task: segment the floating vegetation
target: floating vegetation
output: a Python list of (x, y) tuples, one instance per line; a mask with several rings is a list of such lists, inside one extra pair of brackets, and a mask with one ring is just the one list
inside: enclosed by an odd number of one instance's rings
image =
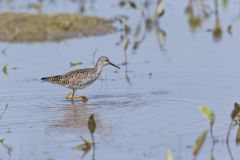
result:
[(197, 139), (192, 151), (192, 153), (194, 156), (195, 158), (197, 156), (199, 152), (202, 147), (203, 143), (204, 143), (207, 136), (208, 132), (209, 131), (205, 130), (198, 139)]
[(213, 140), (215, 140), (214, 136), (213, 135), (213, 127), (215, 120), (215, 114), (214, 113), (209, 107), (202, 105), (201, 107), (200, 105), (200, 110), (204, 117), (208, 119), (210, 123), (210, 133)]
[(237, 103), (234, 104), (234, 109), (231, 114), (232, 121), (236, 123), (236, 125), (240, 125), (240, 105)]
[(2, 69), (2, 71), (4, 74), (4, 75), (8, 76), (9, 72), (9, 69), (16, 70), (20, 69), (17, 67), (11, 67), (11, 68), (7, 65), (9, 64), (5, 64)]
[(135, 2), (131, 1), (130, 0), (129, 4), (131, 8), (136, 9), (137, 9), (137, 6)]
[(128, 48), (130, 40), (128, 39), (130, 38), (126, 38), (126, 40), (124, 46), (124, 52), (126, 52)]
[(231, 121), (228, 132), (227, 136), (227, 140), (225, 141), (229, 142), (230, 133), (232, 128), (236, 126), (237, 126), (236, 139), (236, 144), (239, 145), (240, 143), (240, 105), (237, 103), (235, 103), (234, 106), (234, 108), (231, 114)]
[(0, 13), (0, 41), (17, 42), (26, 42), (49, 41), (59, 41), (67, 38), (80, 37), (94, 35), (101, 35), (109, 33), (115, 32), (115, 28), (112, 26), (112, 22), (110, 20), (106, 20), (102, 18), (95, 17), (83, 16), (76, 14), (57, 14), (53, 15), (39, 14), (10, 13)]
[(159, 0), (157, 7), (156, 13), (158, 17), (159, 17), (163, 16), (165, 12), (164, 1), (163, 0)]
[(2, 136), (0, 136), (0, 143), (2, 143), (3, 142), (5, 138)]
[(82, 64), (82, 62), (78, 61), (71, 61), (70, 64), (71, 67), (74, 67)]
[(234, 159), (230, 146), (229, 141), (230, 136), (231, 132), (232, 129), (236, 126), (237, 126), (236, 141), (237, 146), (239, 145), (240, 133), (240, 106), (239, 104), (235, 102), (234, 104), (234, 108), (231, 114), (231, 121), (227, 132), (226, 141), (227, 148), (231, 159), (232, 160)]
[(6, 63), (3, 67), (2, 72), (3, 70), (4, 75), (8, 75), (8, 65)]
[(96, 126), (96, 122), (95, 121), (93, 113), (89, 118), (88, 123), (88, 128), (91, 134), (93, 134), (95, 132)]
[[(229, 141), (230, 137), (231, 130), (235, 127), (237, 127), (236, 136), (236, 145), (238, 146), (240, 143), (240, 106), (238, 103), (234, 103), (234, 108), (231, 114), (231, 122), (228, 129), (226, 139), (226, 146), (228, 150), (229, 155), (231, 160), (234, 160), (234, 158), (231, 150)], [(214, 160), (214, 152), (215, 146), (219, 141), (218, 139), (214, 137), (213, 132), (213, 126), (215, 122), (216, 118), (215, 114), (213, 111), (213, 110), (206, 106), (202, 105), (200, 106), (200, 110), (203, 116), (209, 120), (210, 124), (210, 133), (212, 141), (212, 143), (211, 154), (210, 159)], [(204, 130), (201, 135), (197, 138), (196, 142), (192, 150), (192, 153), (195, 158), (196, 158), (204, 143), (208, 134), (209, 130), (207, 129), (208, 130)]]

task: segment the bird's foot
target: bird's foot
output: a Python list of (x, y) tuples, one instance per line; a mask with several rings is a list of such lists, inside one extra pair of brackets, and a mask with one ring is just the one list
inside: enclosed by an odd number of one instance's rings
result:
[(73, 99), (74, 96), (68, 95), (66, 95), (65, 98), (68, 99)]
[(73, 98), (72, 94), (73, 96), (73, 91), (64, 96), (66, 99), (73, 99)]
[(80, 96), (76, 96), (74, 97), (78, 98), (82, 100), (82, 102), (87, 102), (88, 101), (88, 97), (84, 95)]
[(66, 95), (65, 98), (68, 99), (72, 99), (70, 100), (76, 99), (80, 99), (84, 102), (87, 102), (88, 101), (88, 97), (84, 95), (80, 96), (78, 96)]

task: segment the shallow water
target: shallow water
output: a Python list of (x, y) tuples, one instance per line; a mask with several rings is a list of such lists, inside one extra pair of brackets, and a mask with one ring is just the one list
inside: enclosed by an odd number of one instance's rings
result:
[[(212, 37), (212, 33), (207, 31), (215, 26), (214, 3), (206, 2), (212, 10), (210, 18), (202, 22), (202, 26), (193, 32), (188, 24), (188, 18), (184, 11), (189, 2), (187, 0), (166, 2), (166, 12), (160, 21), (161, 27), (167, 34), (164, 46), (165, 51), (159, 47), (155, 31), (148, 32), (144, 41), (135, 54), (129, 48), (127, 52), (128, 66), (130, 82), (126, 80), (125, 66), (121, 65), (124, 61), (124, 55), (123, 44), (119, 46), (115, 45), (119, 38), (121, 32), (104, 36), (68, 40), (58, 43), (9, 44), (5, 43), (0, 43), (0, 49), (6, 48), (6, 55), (0, 54), (0, 65), (8, 64), (8, 76), (1, 73), (0, 78), (1, 89), (0, 94), (0, 104), (2, 111), (7, 102), (9, 106), (0, 122), (0, 135), (5, 137), (4, 143), (12, 145), (13, 151), (10, 157), (5, 149), (1, 145), (0, 154), (2, 159), (56, 159), (60, 160), (69, 159), (81, 159), (82, 153), (71, 148), (82, 143), (81, 136), (89, 140), (91, 139), (87, 126), (87, 121), (90, 114), (94, 114), (97, 122), (97, 129), (95, 135), (96, 144), (95, 159), (130, 159), (166, 159), (166, 149), (171, 148), (176, 159), (193, 160), (192, 151), (187, 147), (193, 145), (202, 132), (209, 127), (208, 121), (204, 119), (199, 111), (199, 105), (204, 104), (212, 108), (216, 115), (216, 122), (214, 126), (214, 133), (220, 141), (215, 147), (214, 155), (216, 159), (221, 160), (231, 159), (224, 142), (230, 121), (230, 116), (234, 102), (239, 102), (240, 88), (239, 61), (240, 57), (239, 50), (240, 33), (238, 29), (239, 23), (239, 1), (230, 1), (225, 9), (219, 0), (219, 17), (222, 28), (222, 37), (217, 40)], [(70, 61), (78, 60), (84, 63), (78, 68), (90, 67), (93, 65), (93, 52), (97, 50), (95, 60), (102, 55), (108, 56), (114, 62), (122, 67), (116, 74), (116, 69), (110, 66), (105, 67), (100, 80), (96, 81), (93, 85), (77, 93), (87, 95), (89, 99), (88, 103), (66, 101), (63, 97), (69, 90), (61, 87), (40, 81), (40, 77), (64, 73), (71, 70)], [(138, 12), (128, 7), (119, 8), (116, 0), (103, 4), (96, 0), (93, 11), (89, 5), (85, 14), (102, 16), (109, 18), (123, 14), (129, 15), (129, 24), (134, 28), (140, 18)], [(43, 12), (58, 12), (63, 11), (75, 12), (79, 9), (73, 4), (64, 1), (52, 6), (48, 4), (43, 8)], [(209, 135), (197, 159), (209, 159), (212, 145)], [(230, 144), (234, 158), (239, 159), (238, 148), (235, 144), (234, 129), (230, 138)], [(12, 10), (2, 4), (2, 11), (8, 10), (21, 11), (27, 9), (17, 2)], [(229, 24), (233, 27), (232, 36), (226, 31)], [(91, 159), (91, 151), (84, 159)], [(18, 70), (10, 69), (17, 66)], [(130, 36), (130, 45), (133, 42)], [(33, 9), (28, 12), (35, 12)]]

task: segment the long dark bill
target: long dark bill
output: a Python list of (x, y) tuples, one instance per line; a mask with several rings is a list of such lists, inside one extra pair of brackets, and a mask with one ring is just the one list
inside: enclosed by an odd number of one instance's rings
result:
[(109, 63), (109, 64), (119, 69), (120, 69), (120, 67), (110, 62)]

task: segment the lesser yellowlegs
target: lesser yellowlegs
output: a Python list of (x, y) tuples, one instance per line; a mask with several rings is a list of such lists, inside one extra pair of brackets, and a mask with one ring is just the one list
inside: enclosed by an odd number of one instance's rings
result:
[(87, 98), (84, 96), (74, 96), (76, 90), (85, 88), (86, 87), (92, 84), (99, 76), (104, 66), (108, 65), (109, 64), (119, 69), (121, 68), (119, 67), (114, 64), (110, 62), (109, 58), (105, 57), (106, 56), (101, 56), (98, 60), (94, 68), (77, 69), (69, 72), (62, 75), (58, 75), (49, 77), (44, 77), (40, 79), (51, 83), (60, 85), (70, 89), (72, 89), (72, 90), (69, 94), (64, 97), (68, 99), (81, 98)]

